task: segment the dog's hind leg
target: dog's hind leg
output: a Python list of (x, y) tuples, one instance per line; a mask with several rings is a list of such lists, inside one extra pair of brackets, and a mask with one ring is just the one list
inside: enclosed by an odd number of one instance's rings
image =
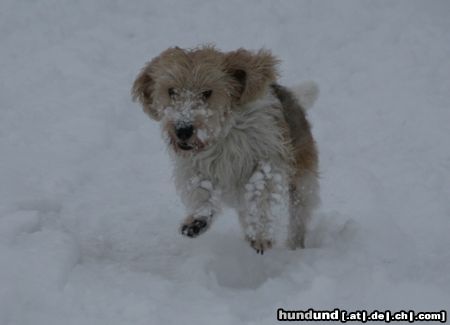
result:
[(307, 225), (313, 209), (318, 205), (319, 201), (318, 192), (319, 188), (317, 176), (314, 174), (309, 172), (297, 178), (290, 186), (289, 191), (289, 212), (290, 218), (289, 223), (287, 243), (288, 247), (292, 249), (301, 248), (305, 248), (305, 237)]

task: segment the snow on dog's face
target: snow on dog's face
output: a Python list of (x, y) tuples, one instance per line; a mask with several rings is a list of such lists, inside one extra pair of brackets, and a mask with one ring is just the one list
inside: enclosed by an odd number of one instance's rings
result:
[(204, 47), (187, 51), (179, 48), (170, 48), (154, 59), (145, 66), (135, 81), (132, 89), (133, 97), (141, 102), (146, 113), (153, 119), (161, 122), (164, 136), (175, 151), (180, 154), (193, 153), (203, 150), (217, 142), (219, 138), (225, 136), (233, 109), (238, 109), (242, 105), (258, 98), (271, 82), (275, 81), (276, 73), (275, 68), (276, 60), (266, 51), (262, 50), (254, 54), (245, 50), (239, 50), (227, 53), (220, 52), (211, 47)]

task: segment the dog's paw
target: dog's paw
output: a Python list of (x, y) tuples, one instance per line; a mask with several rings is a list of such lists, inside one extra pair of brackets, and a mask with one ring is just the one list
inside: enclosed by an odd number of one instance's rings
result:
[(273, 244), (273, 241), (268, 239), (253, 239), (248, 237), (246, 238), (252, 248), (259, 254), (263, 255), (265, 251), (272, 248)]
[(198, 218), (188, 217), (183, 223), (181, 226), (180, 230), (182, 235), (193, 238), (196, 237), (204, 232), (208, 229), (208, 221), (204, 218)]

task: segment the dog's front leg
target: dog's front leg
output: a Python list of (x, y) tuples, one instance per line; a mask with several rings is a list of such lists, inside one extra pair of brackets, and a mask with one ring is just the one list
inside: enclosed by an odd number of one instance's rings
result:
[(283, 174), (278, 170), (274, 169), (270, 163), (259, 163), (257, 168), (248, 181), (245, 187), (245, 193), (239, 214), (239, 218), (247, 240), (257, 253), (263, 254), (265, 250), (269, 249), (273, 246), (274, 242), (273, 238), (274, 234), (273, 223), (275, 219), (272, 212), (272, 204), (280, 202), (283, 191)]
[(183, 235), (193, 238), (205, 232), (210, 226), (220, 209), (219, 204), (219, 194), (217, 190), (215, 190), (212, 184), (209, 180), (202, 180), (198, 177), (194, 177), (190, 179), (188, 184), (182, 194), (186, 206), (191, 212), (182, 223), (180, 230)]

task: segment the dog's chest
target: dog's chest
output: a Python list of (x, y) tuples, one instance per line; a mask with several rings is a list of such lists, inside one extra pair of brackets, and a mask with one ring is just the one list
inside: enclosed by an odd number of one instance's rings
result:
[(203, 177), (211, 180), (215, 186), (223, 192), (234, 192), (244, 185), (253, 172), (258, 160), (262, 158), (258, 153), (259, 150), (255, 150), (255, 147), (261, 145), (258, 143), (252, 143), (252, 140), (244, 133), (230, 135), (213, 149), (210, 154), (195, 160), (194, 167)]
[(260, 162), (269, 162), (280, 167), (286, 164), (287, 160), (285, 142), (278, 121), (282, 118), (280, 110), (269, 105), (262, 107), (253, 107), (236, 117), (233, 126), (225, 136), (205, 152), (200, 153), (191, 161), (192, 167), (199, 176), (210, 180), (221, 193), (224, 200), (232, 205), (242, 196), (246, 184)]

